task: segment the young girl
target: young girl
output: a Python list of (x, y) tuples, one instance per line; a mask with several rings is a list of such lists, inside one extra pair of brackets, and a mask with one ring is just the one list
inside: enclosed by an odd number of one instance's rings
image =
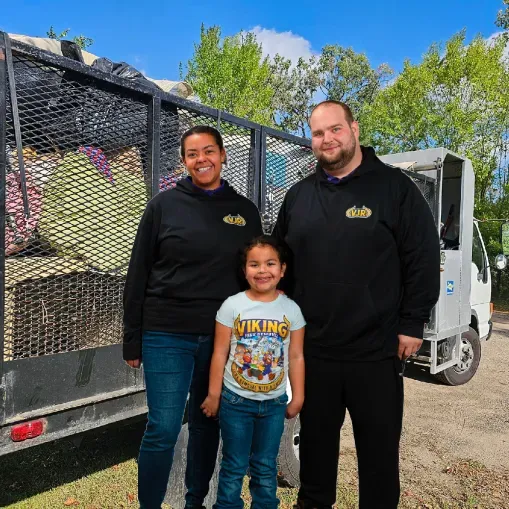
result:
[[(269, 509), (278, 507), (279, 501), (276, 496), (277, 480), (277, 457), (284, 426), (284, 417), (292, 418), (300, 412), (304, 399), (304, 368), (303, 345), (305, 321), (297, 304), (277, 291), (277, 286), (286, 269), (281, 248), (270, 236), (262, 236), (253, 240), (244, 250), (242, 264), (250, 288), (227, 299), (217, 313), (214, 346), (210, 375), (209, 393), (202, 405), (203, 413), (209, 417), (216, 417), (221, 403), (220, 426), (223, 443), (223, 454), (215, 509), (244, 508), (241, 493), (243, 479), (249, 466), (251, 476), (250, 485), (253, 509)], [(292, 399), (289, 405), (286, 388), (288, 374), (292, 391)]]

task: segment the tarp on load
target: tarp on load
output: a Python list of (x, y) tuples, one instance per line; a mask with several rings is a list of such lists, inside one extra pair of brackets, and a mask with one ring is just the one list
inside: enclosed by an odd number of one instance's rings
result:
[(148, 189), (144, 181), (141, 168), (121, 163), (127, 161), (126, 156), (108, 162), (103, 157), (99, 163), (94, 164), (94, 156), (80, 152), (68, 153), (57, 167), (44, 187), (41, 216), (39, 222), (39, 233), (56, 250), (59, 255), (84, 261), (89, 267), (103, 271), (119, 271), (124, 272), (127, 268), (138, 225), (148, 199)]

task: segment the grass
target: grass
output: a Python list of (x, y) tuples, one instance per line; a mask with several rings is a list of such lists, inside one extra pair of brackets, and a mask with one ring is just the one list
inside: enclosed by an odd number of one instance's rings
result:
[(75, 440), (62, 440), (23, 450), (0, 458), (0, 507), (20, 509), (37, 509), (75, 507), (90, 509), (136, 507), (137, 477), (137, 469), (135, 459), (143, 430), (141, 423), (136, 423), (125, 427), (119, 432), (112, 427), (86, 434), (78, 448)]
[(494, 305), (495, 312), (496, 311), (505, 313), (509, 312), (509, 298), (507, 297), (497, 297), (493, 295), (492, 298)]
[[(0, 457), (0, 506), (12, 509), (57, 509), (66, 507), (88, 509), (137, 508), (137, 468), (135, 460), (143, 430), (143, 423), (135, 423), (120, 429), (112, 427), (87, 433), (78, 447), (75, 440), (61, 440)], [(422, 478), (402, 479), (401, 509), (501, 509), (509, 506), (509, 472), (493, 472), (476, 461), (464, 460), (444, 467), (444, 471), (460, 489), (453, 493), (428, 481), (424, 472)], [(338, 485), (338, 509), (354, 509), (358, 507), (357, 481), (355, 469), (356, 460), (354, 451), (348, 451), (342, 454), (340, 479)], [(291, 509), (297, 497), (297, 489), (278, 489), (282, 509)], [(247, 479), (242, 494), (247, 507), (250, 502)]]

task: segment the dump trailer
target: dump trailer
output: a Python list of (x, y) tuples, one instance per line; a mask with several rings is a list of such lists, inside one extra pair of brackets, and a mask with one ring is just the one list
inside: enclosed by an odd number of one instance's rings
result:
[(252, 200), (263, 212), (265, 230), (270, 231), (277, 212), (262, 196), (282, 198), (288, 186), (314, 169), (310, 141), (276, 131), (161, 90), (150, 81), (126, 79), (94, 67), (80, 57), (79, 49), (58, 54), (0, 33), (0, 119), (0, 194), (0, 455), (130, 418), (146, 416), (143, 370), (130, 369), (122, 359), (122, 294), (134, 236), (147, 201), (156, 194), (172, 188), (186, 173), (179, 156), (179, 140), (184, 131), (196, 124), (210, 124), (222, 130), (230, 161), (223, 175), (237, 191)]

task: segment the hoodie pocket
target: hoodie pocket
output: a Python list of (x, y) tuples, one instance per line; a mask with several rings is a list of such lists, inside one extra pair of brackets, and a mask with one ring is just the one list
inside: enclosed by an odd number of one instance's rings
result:
[(381, 321), (374, 304), (371, 294), (367, 285), (361, 285), (343, 282), (336, 283), (325, 283), (317, 286), (311, 291), (302, 289), (298, 300), (307, 323), (307, 329), (311, 337), (318, 339), (322, 336), (334, 335), (344, 344), (350, 343), (374, 334), (380, 327)]

